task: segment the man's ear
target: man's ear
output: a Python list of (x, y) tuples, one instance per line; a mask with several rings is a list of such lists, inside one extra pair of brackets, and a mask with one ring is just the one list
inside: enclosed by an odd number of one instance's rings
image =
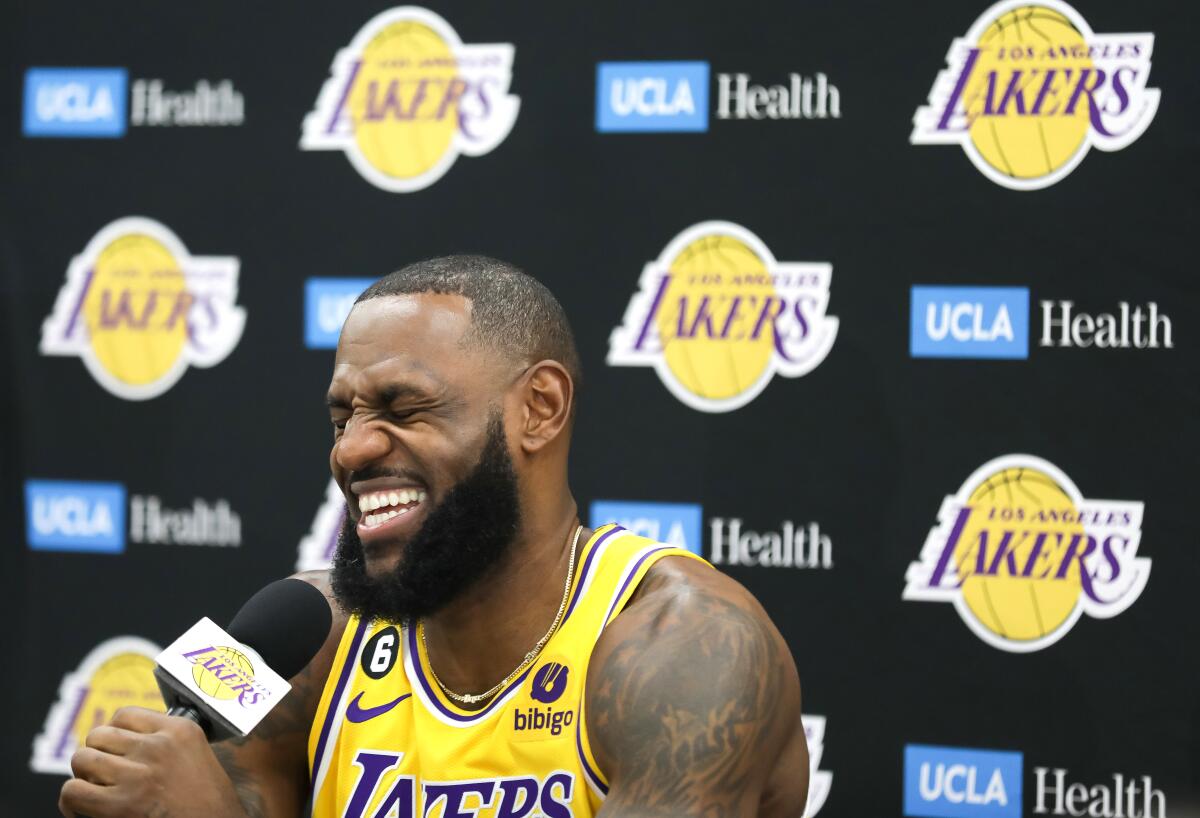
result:
[(518, 383), (518, 394), (521, 401), (519, 433), (521, 448), (529, 454), (539, 451), (561, 436), (570, 424), (574, 397), (574, 385), (570, 375), (560, 363), (552, 360), (543, 360), (529, 367)]

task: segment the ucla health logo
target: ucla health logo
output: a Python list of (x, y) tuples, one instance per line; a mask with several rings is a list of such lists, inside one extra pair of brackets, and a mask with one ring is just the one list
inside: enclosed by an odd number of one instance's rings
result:
[(413, 192), (430, 186), (445, 174), (460, 155), (479, 156), (488, 153), (506, 138), (516, 119), (520, 100), (509, 91), (514, 53), (512, 44), (465, 45), (447, 22), (435, 13), (411, 5), (383, 11), (361, 28), (348, 47), (338, 52), (312, 112), (304, 119), (301, 150), (342, 150), (355, 168), (368, 182), (391, 192)]
[(46, 480), (27, 480), (25, 486), (27, 542), (32, 549), (39, 550), (121, 553), (125, 550), (125, 487), (118, 483), (85, 482)]
[(1019, 752), (998, 751), (909, 744), (904, 749), (904, 815), (914, 818), (1019, 818), (1022, 814), (1022, 791), (1023, 757)]
[(376, 280), (368, 278), (309, 278), (305, 284), (305, 346), (314, 349), (331, 349), (336, 348), (342, 326), (358, 296)]
[(130, 400), (144, 400), (163, 394), (177, 382), (189, 365), (209, 368), (223, 361), (240, 340), (246, 317), (245, 310), (236, 305), (239, 262), (234, 256), (192, 256), (178, 237), (161, 223), (142, 217), (128, 217), (112, 222), (97, 233), (81, 254), (72, 259), (52, 312), (42, 325), (41, 354), (80, 357), (95, 380), (115, 396)]
[(25, 73), (23, 133), (26, 137), (68, 137), (119, 138), (126, 133), (127, 125), (157, 127), (236, 126), (244, 123), (244, 99), (229, 80), (211, 81), (199, 79), (190, 90), (175, 91), (167, 89), (161, 79), (135, 79), (130, 86), (126, 68), (83, 68), (33, 67)]
[(1151, 123), (1159, 104), (1160, 90), (1147, 88), (1154, 38), (1152, 33), (1096, 34), (1073, 7), (1057, 0), (1007, 0), (987, 8), (963, 37), (954, 39), (946, 55), (947, 67), (937, 75), (926, 104), (916, 110), (911, 144), (961, 145), (973, 164), (991, 181), (1016, 190), (1041, 189), (1060, 181), (1080, 164), (1092, 146), (1108, 152), (1121, 150), (1136, 141)]
[(104, 641), (87, 654), (77, 669), (66, 674), (60, 685), (57, 699), (48, 714), (41, 733), (34, 739), (30, 767), (34, 772), (65, 775), (71, 775), (70, 759), (77, 748), (84, 746), (86, 735), (94, 728), (108, 723), (119, 708), (135, 706), (162, 712), (166, 709), (154, 677), (155, 657), (161, 649), (141, 637), (121, 636)]
[(608, 365), (653, 367), (668, 390), (686, 405), (705, 412), (728, 412), (746, 405), (763, 391), (776, 373), (791, 379), (809, 373), (824, 360), (834, 342), (839, 320), (827, 314), (832, 266), (825, 262), (778, 262), (759, 238), (738, 224), (712, 220), (689, 227), (672, 240), (657, 259), (646, 264), (622, 322), (610, 335)]
[(1029, 316), (1029, 289), (1021, 287), (946, 287), (914, 286), (911, 291), (910, 328), (910, 355), (914, 357), (1024, 359), (1028, 358)]
[(677, 547), (684, 548), (698, 555), (702, 555), (702, 509), (699, 504), (601, 500), (595, 500), (590, 507), (590, 525), (594, 528), (613, 522), (617, 523), (634, 534)]
[(1125, 611), (1140, 596), (1148, 579), (1152, 561), (1138, 555), (1144, 504), (1140, 502), (1092, 499), (1084, 497), (1068, 476), (1050, 462), (1028, 454), (1014, 454), (991, 460), (967, 478), (956, 494), (945, 497), (938, 514), (939, 524), (931, 530), (918, 559), (907, 568), (903, 600), (951, 603), (967, 626), (990, 646), (1012, 652), (1031, 652), (1046, 648), (1065, 636), (1085, 612), (1093, 618), (1109, 619)]
[(596, 130), (602, 132), (703, 132), (708, 130), (708, 106), (709, 66), (707, 62), (605, 62), (597, 64), (596, 113)]
[(55, 136), (62, 137), (122, 137), (126, 130), (126, 112), (128, 77), (125, 68), (30, 68), (25, 73), (23, 135), (31, 137)]

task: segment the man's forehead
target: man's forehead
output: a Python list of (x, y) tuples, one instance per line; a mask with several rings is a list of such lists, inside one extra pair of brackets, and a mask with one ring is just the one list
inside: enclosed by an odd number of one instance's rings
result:
[[(470, 328), (470, 301), (464, 297), (452, 294), (421, 293), (378, 297), (355, 305), (344, 324), (338, 346), (333, 376), (334, 386), (349, 379), (387, 382), (399, 377), (410, 382), (414, 381), (428, 391), (439, 391), (449, 383), (469, 376), (478, 363), (470, 345), (462, 343)], [(346, 385), (356, 390), (374, 385), (360, 382)]]
[(427, 346), (434, 349), (448, 344), (459, 345), (470, 328), (471, 318), (471, 303), (466, 297), (455, 294), (427, 293), (408, 294), (377, 297), (357, 304), (353, 307), (343, 327), (339, 347), (344, 343), (351, 345), (389, 345), (400, 343), (410, 346)]

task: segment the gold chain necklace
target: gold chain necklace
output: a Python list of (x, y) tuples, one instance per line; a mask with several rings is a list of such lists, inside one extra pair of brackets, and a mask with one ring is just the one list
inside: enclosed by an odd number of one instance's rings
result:
[(426, 664), (434, 680), (445, 694), (454, 701), (470, 705), (489, 699), (506, 686), (535, 659), (561, 623), (567, 604), (570, 590), (573, 580), (577, 546), (583, 527), (580, 523), (575, 530), (570, 550), (568, 570), (562, 600), (555, 617), (548, 631), (525, 656), (520, 664), (500, 682), (484, 693), (478, 694), (460, 694), (450, 690), (439, 678), (433, 668), (425, 635), (425, 629), (422, 624), (418, 623), (421, 642), (427, 658)]

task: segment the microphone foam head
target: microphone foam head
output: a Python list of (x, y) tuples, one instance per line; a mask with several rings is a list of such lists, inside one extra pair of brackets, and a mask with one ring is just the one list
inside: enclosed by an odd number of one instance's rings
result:
[(254, 649), (273, 670), (285, 679), (291, 679), (311, 662), (325, 641), (332, 623), (330, 606), (324, 595), (317, 588), (299, 579), (287, 578), (270, 583), (256, 593), (242, 606), (227, 628), (228, 633), (242, 643)]

